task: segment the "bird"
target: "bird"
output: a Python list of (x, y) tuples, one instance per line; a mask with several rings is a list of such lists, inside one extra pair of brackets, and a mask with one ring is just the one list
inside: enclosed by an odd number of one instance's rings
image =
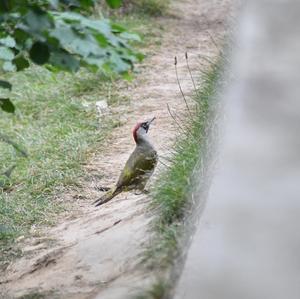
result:
[(153, 173), (155, 168), (157, 164), (158, 158), (157, 153), (150, 141), (148, 137), (148, 131), (151, 124), (155, 119), (155, 116), (151, 119), (143, 122), (138, 122), (133, 129), (132, 133), (136, 145), (134, 150), (129, 157), (122, 171), (116, 184), (107, 192), (93, 203), (96, 207), (101, 205), (109, 201), (113, 198), (119, 194), (124, 191), (138, 190), (144, 192), (145, 185)]

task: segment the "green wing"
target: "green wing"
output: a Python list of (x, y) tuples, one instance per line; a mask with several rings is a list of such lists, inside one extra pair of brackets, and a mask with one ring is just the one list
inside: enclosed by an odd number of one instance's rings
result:
[(157, 160), (157, 156), (155, 151), (152, 153), (145, 153), (137, 147), (131, 155), (126, 163), (124, 168), (120, 176), (117, 184), (117, 188), (121, 188), (126, 191), (126, 187), (132, 189), (131, 187), (140, 183), (144, 178), (146, 173), (151, 173), (154, 169), (156, 165)]

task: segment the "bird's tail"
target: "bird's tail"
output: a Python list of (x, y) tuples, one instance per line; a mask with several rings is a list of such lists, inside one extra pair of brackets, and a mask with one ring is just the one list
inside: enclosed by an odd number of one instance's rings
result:
[(94, 202), (93, 205), (94, 203), (96, 207), (101, 205), (109, 201), (114, 197), (120, 193), (122, 192), (122, 190), (115, 187), (114, 187), (107, 192), (101, 197)]

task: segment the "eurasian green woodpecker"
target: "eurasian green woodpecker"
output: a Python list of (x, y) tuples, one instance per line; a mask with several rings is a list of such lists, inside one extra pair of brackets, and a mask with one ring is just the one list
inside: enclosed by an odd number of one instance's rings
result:
[(153, 173), (154, 170), (157, 163), (157, 153), (156, 151), (150, 142), (147, 135), (150, 125), (155, 118), (154, 116), (152, 119), (141, 123), (137, 123), (133, 130), (133, 137), (135, 141), (136, 146), (134, 150), (127, 161), (124, 168), (121, 173), (118, 180), (117, 184), (106, 193), (100, 198), (95, 201), (96, 206), (99, 206), (107, 202), (120, 193), (124, 191), (137, 190), (143, 191), (147, 182)]

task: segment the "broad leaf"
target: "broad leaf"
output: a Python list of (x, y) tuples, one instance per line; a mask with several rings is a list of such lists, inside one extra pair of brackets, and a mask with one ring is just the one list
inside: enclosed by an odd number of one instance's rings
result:
[(102, 68), (104, 61), (104, 59), (98, 59), (100, 58), (92, 55), (91, 55), (85, 59), (85, 61), (87, 64), (97, 66), (98, 68)]
[(29, 11), (25, 17), (25, 22), (31, 32), (41, 32), (50, 28), (52, 24), (50, 16), (45, 12), (40, 9), (36, 8), (37, 9), (33, 9), (29, 10)]
[(15, 56), (13, 51), (9, 48), (4, 46), (0, 46), (0, 59), (4, 60), (11, 61), (14, 57)]
[(14, 105), (12, 103), (9, 98), (0, 98), (0, 108), (5, 111), (10, 113), (14, 113), (15, 109)]
[(112, 25), (112, 31), (118, 33), (127, 31), (126, 30), (126, 28), (118, 24), (114, 23)]
[(12, 88), (11, 82), (10, 84), (8, 81), (0, 80), (0, 87), (11, 90)]
[(14, 64), (10, 61), (5, 61), (2, 66), (2, 69), (7, 72), (11, 72), (16, 71), (16, 68)]
[(2, 38), (0, 40), (0, 44), (10, 48), (14, 48), (16, 44), (15, 39), (10, 36), (6, 36), (8, 37)]
[(5, 13), (11, 10), (12, 9), (12, 5), (11, 1), (5, 0), (7, 1), (1, 0), (0, 3), (0, 10), (1, 14), (4, 13)]
[(24, 69), (29, 67), (29, 62), (23, 57), (25, 56), (20, 56), (16, 57), (13, 61), (13, 62), (15, 65), (17, 69), (17, 71), (20, 71)]
[(50, 54), (49, 48), (47, 44), (45, 43), (39, 42), (35, 42), (31, 48), (29, 52), (31, 58), (33, 62), (40, 65), (44, 64), (49, 60)]
[(96, 2), (96, 0), (79, 0), (80, 4), (81, 7), (84, 8), (88, 8), (94, 6)]
[(120, 37), (121, 37), (127, 40), (137, 41), (140, 42), (141, 40), (140, 36), (136, 34), (126, 32), (122, 32), (120, 35)]
[(91, 54), (98, 55), (102, 55), (104, 51), (99, 45), (95, 39), (92, 34), (79, 33), (74, 30), (70, 25), (60, 22), (58, 26), (55, 30), (51, 32), (51, 36), (57, 38), (65, 50), (74, 54), (78, 54), (84, 58), (88, 57)]
[[(6, 71), (21, 70), (29, 66), (29, 60), (41, 65), (45, 63), (47, 68), (54, 70), (64, 69), (74, 72), (78, 69), (80, 65), (93, 70), (106, 69), (113, 72), (125, 73), (133, 69), (133, 64), (141, 59), (140, 54), (131, 49), (130, 42), (140, 41), (139, 36), (128, 32), (123, 26), (113, 23), (108, 19), (92, 19), (83, 14), (83, 11), (87, 12), (98, 0), (46, 0), (36, 1), (26, 0), (22, 1), (8, 0), (19, 4), (14, 6), (13, 11), (7, 14), (0, 25), (0, 37), (0, 58), (3, 62), (2, 69)], [(121, 4), (121, 0), (106, 0), (111, 7), (116, 7)]]
[(112, 64), (112, 68), (115, 72), (119, 73), (123, 73), (128, 71), (132, 67), (130, 61), (126, 61), (120, 58), (120, 56), (114, 53), (113, 53), (111, 57)]
[(49, 62), (53, 65), (65, 70), (71, 71), (72, 72), (76, 72), (79, 68), (80, 64), (78, 60), (76, 59), (71, 55), (65, 52), (53, 52), (50, 57)]
[(59, 5), (59, 0), (48, 0), (48, 1), (50, 4), (54, 9), (58, 9)]

